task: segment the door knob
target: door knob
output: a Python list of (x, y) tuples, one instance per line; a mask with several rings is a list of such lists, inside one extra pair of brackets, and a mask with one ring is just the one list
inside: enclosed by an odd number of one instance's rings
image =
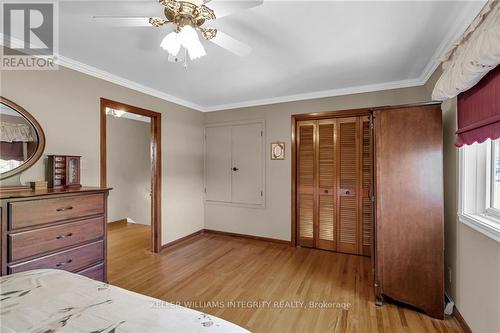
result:
[(240, 170), (236, 167), (233, 167), (232, 170), (233, 171), (237, 171)]
[(339, 189), (338, 195), (341, 196), (348, 196), (355, 195), (355, 191), (351, 189)]

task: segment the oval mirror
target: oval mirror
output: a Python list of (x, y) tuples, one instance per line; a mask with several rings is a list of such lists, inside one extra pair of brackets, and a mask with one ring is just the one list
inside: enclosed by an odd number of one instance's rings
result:
[(45, 137), (42, 129), (38, 122), (23, 108), (6, 98), (0, 97), (0, 179), (8, 178), (25, 170), (34, 164), (42, 155), (45, 145)]

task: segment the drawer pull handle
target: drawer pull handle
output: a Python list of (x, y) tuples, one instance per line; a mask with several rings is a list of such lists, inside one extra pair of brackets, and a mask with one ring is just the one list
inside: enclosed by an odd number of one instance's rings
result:
[(74, 234), (71, 233), (69, 233), (65, 235), (60, 235), (55, 238), (57, 239), (63, 239), (69, 237), (70, 237)]
[(68, 264), (72, 263), (73, 261), (72, 259), (68, 259), (67, 261), (59, 263), (54, 266), (59, 267), (61, 267)]
[(65, 207), (56, 209), (56, 211), (60, 212), (70, 210), (74, 209), (73, 208), (73, 206), (67, 206), (69, 207)]

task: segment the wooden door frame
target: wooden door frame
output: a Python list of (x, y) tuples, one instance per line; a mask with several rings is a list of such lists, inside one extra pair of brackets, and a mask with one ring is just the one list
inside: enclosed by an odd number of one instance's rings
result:
[(100, 183), (101, 187), (107, 187), (107, 142), (106, 123), (107, 125), (106, 110), (107, 107), (118, 110), (122, 110), (131, 113), (151, 118), (151, 203), (151, 251), (154, 253), (160, 253), (161, 249), (161, 191), (161, 184), (162, 180), (161, 173), (162, 169), (161, 146), (161, 113), (156, 112), (127, 104), (103, 98), (100, 101)]
[(374, 108), (361, 108), (357, 109), (345, 110), (303, 114), (291, 115), (291, 170), (292, 168), (291, 177), (291, 246), (297, 246), (297, 236), (298, 232), (297, 217), (297, 162), (297, 138), (296, 136), (297, 122), (305, 120), (316, 120), (336, 118), (340, 118), (362, 116), (369, 116)]

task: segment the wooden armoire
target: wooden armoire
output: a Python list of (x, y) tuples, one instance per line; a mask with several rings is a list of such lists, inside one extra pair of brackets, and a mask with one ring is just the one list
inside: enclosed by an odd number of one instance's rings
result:
[(437, 102), (425, 104), (361, 109), (300, 115), (292, 115), (292, 244), (301, 246), (367, 256), (371, 256), (375, 299), (379, 305), (385, 297), (417, 307), (433, 317), (442, 319), (444, 315), (444, 238), (443, 215), (443, 159), (441, 107)]

